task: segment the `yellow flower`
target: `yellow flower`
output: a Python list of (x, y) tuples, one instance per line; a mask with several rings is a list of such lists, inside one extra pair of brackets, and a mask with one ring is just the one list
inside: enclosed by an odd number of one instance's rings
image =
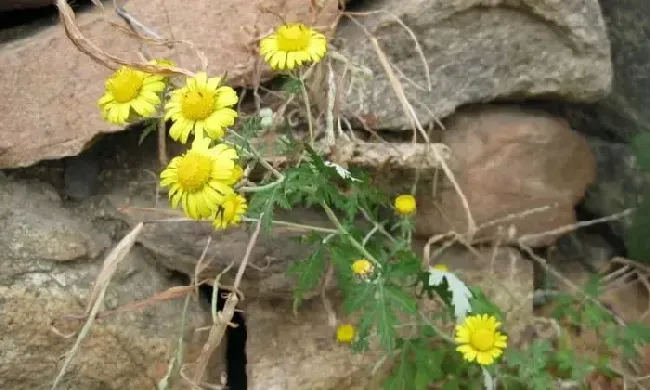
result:
[(337, 340), (341, 343), (349, 343), (354, 339), (355, 335), (355, 330), (353, 326), (348, 324), (344, 324), (346, 325), (339, 325), (337, 329), (337, 335), (336, 333)]
[(449, 272), (449, 268), (444, 264), (440, 263), (433, 266), (433, 269), (435, 269), (442, 272)]
[(268, 64), (275, 70), (292, 69), (310, 61), (315, 63), (319, 62), (326, 52), (327, 48), (327, 42), (324, 35), (301, 23), (291, 23), (285, 25), (279, 26), (274, 33), (262, 39), (260, 43), (260, 53)]
[(190, 132), (195, 131), (195, 138), (202, 138), (204, 131), (214, 140), (219, 140), (224, 136), (225, 128), (233, 125), (238, 113), (230, 107), (238, 102), (237, 94), (232, 88), (220, 85), (221, 78), (208, 78), (206, 72), (198, 72), (195, 77), (187, 78), (186, 86), (171, 93), (170, 101), (166, 105), (166, 114), (165, 119), (170, 119), (174, 122), (170, 129), (170, 136), (175, 140), (179, 140), (183, 143), (187, 142)]
[(355, 275), (364, 276), (366, 276), (372, 273), (374, 267), (373, 266), (371, 262), (365, 259), (361, 259), (354, 261), (351, 267), (352, 271)]
[(118, 69), (105, 83), (105, 94), (98, 100), (98, 104), (101, 106), (104, 119), (113, 124), (126, 124), (132, 113), (131, 109), (141, 117), (150, 117), (154, 115), (156, 111), (156, 105), (160, 104), (160, 100), (159, 93), (164, 89), (165, 85), (160, 76), (152, 75), (128, 67), (124, 66)]
[(219, 206), (214, 217), (213, 226), (217, 230), (221, 229), (222, 230), (230, 226), (238, 225), (247, 210), (247, 204), (246, 199), (242, 196), (233, 192), (224, 197)]
[(166, 169), (161, 173), (161, 186), (170, 186), (169, 195), (172, 207), (176, 208), (180, 204), (185, 213), (191, 218), (196, 220), (212, 216), (227, 196), (231, 195), (235, 192), (226, 182), (232, 175), (238, 153), (232, 148), (224, 144), (219, 144), (210, 148), (210, 139), (204, 138), (194, 141), (190, 150), (181, 156), (173, 158)]
[(457, 325), (455, 343), (460, 344), (457, 348), (457, 351), (461, 352), (465, 360), (469, 362), (476, 360), (478, 364), (485, 365), (493, 364), (496, 358), (500, 356), (507, 345), (507, 337), (496, 330), (501, 324), (497, 321), (495, 317), (485, 314), (479, 315), (468, 316), (462, 325)]
[(416, 200), (414, 196), (410, 195), (399, 195), (394, 202), (394, 206), (398, 213), (403, 215), (407, 215), (413, 213), (416, 209)]
[(226, 182), (227, 184), (232, 186), (233, 185), (237, 183), (242, 179), (243, 175), (243, 170), (241, 166), (237, 165), (236, 164), (233, 170), (232, 175)]

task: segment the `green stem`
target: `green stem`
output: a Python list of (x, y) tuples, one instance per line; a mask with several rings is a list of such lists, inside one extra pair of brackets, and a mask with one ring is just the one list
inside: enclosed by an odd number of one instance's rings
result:
[(247, 143), (246, 144), (250, 153), (254, 155), (262, 166), (271, 172), (277, 178), (279, 182), (283, 181), (285, 178), (283, 174), (277, 170), (264, 159), (261, 154), (249, 141), (249, 140), (234, 131), (230, 133)]
[(261, 192), (272, 188), (283, 183), (283, 180), (278, 180), (264, 185), (252, 187), (248, 186), (237, 188), (237, 191), (243, 193), (252, 193)]
[(305, 105), (306, 112), (308, 123), (308, 127), (310, 139), (310, 144), (313, 148), (314, 144), (314, 140), (313, 123), (311, 111), (311, 105), (308, 93), (303, 81), (301, 83), (301, 87), (302, 95)]
[[(304, 230), (309, 230), (317, 232), (325, 233), (330, 234), (335, 234), (337, 235), (341, 233), (338, 230), (326, 228), (310, 225), (296, 223), (288, 221), (277, 220), (273, 220), (272, 223), (276, 225), (291, 227)], [(247, 222), (257, 222), (260, 220), (253, 218), (244, 218), (243, 220)]]
[(374, 262), (376, 266), (381, 268), (381, 265), (372, 254), (369, 253), (364, 246), (355, 239), (352, 236), (342, 224), (341, 224), (333, 210), (323, 202), (320, 202), (321, 206), (324, 210), (329, 219), (335, 224), (338, 230), (341, 234), (346, 235), (352, 245), (357, 249), (365, 256), (367, 260)]

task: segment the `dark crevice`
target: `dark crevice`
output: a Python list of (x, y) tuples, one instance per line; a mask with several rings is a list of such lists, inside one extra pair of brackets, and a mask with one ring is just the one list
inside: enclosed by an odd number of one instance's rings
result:
[[(246, 354), (247, 328), (243, 312), (235, 311), (232, 321), (237, 327), (228, 326), (225, 334), (226, 348), (225, 359), (226, 363), (227, 389), (232, 390), (247, 390), (247, 358)], [(205, 285), (199, 287), (201, 297), (209, 302), (211, 306), (213, 292), (213, 287)], [(217, 294), (217, 310), (220, 311), (223, 309), (229, 290), (221, 289)]]
[[(36, 22), (56, 24), (58, 17), (58, 8), (54, 5), (47, 5), (49, 6), (21, 9), (11, 9), (2, 11), (5, 7), (0, 7), (0, 30), (31, 24)], [(89, 0), (78, 0), (74, 1), (69, 1), (71, 8), (76, 12), (84, 11), (92, 6), (92, 2)]]
[[(612, 222), (608, 223), (600, 223), (582, 228), (586, 233), (601, 236), (611, 247), (613, 252), (613, 256), (627, 257), (627, 251), (624, 239), (615, 233), (612, 227)], [(575, 207), (576, 216), (578, 221), (588, 221), (603, 217), (601, 215), (597, 215), (588, 210), (584, 206), (584, 201)]]

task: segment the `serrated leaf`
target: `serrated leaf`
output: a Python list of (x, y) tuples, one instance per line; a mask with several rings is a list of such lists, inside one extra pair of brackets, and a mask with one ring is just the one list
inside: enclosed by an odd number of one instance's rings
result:
[(138, 145), (141, 145), (146, 137), (153, 132), (157, 130), (158, 126), (158, 124), (157, 119), (146, 120), (149, 122), (143, 129), (141, 134), (139, 138)]
[(384, 288), (385, 293), (390, 301), (389, 303), (391, 306), (396, 308), (399, 307), (404, 313), (408, 314), (413, 315), (417, 313), (417, 305), (415, 299), (397, 286), (391, 284), (387, 284)]
[(373, 294), (375, 290), (372, 285), (368, 284), (364, 284), (359, 287), (353, 289), (347, 290), (349, 291), (346, 295), (344, 300), (342, 306), (343, 311), (347, 313), (352, 313), (357, 311), (361, 309), (369, 299), (371, 299)]
[(638, 165), (646, 171), (650, 171), (650, 133), (643, 132), (638, 134), (633, 138), (632, 143), (632, 150), (636, 158)]
[(325, 270), (325, 264), (326, 264), (322, 247), (317, 247), (309, 258), (292, 264), (288, 271), (290, 274), (294, 274), (298, 276), (298, 278), (294, 293), (293, 311), (296, 312), (300, 304), (305, 293), (316, 287), (319, 283)]
[(396, 337), (396, 332), (395, 327), (397, 324), (397, 319), (393, 310), (390, 299), (386, 291), (386, 287), (379, 283), (377, 289), (374, 301), (375, 307), (374, 312), (377, 324), (377, 331), (380, 343), (386, 350), (391, 351), (395, 349)]
[[(414, 345), (415, 355), (415, 363), (417, 371), (418, 372), (426, 379), (427, 385), (429, 385), (443, 378), (444, 376), (442, 369), (442, 363), (444, 355), (444, 351), (440, 350), (430, 350), (424, 345), (417, 344)], [(424, 387), (426, 390), (428, 387)]]
[(302, 91), (303, 85), (302, 81), (298, 78), (287, 76), (287, 77), (282, 86), (283, 90), (290, 94), (296, 94)]

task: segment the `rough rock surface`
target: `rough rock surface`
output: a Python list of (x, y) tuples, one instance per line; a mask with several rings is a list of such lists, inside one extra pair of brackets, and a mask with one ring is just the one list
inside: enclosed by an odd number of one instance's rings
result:
[[(362, 11), (382, 10), (386, 12), (357, 17), (374, 37), (390, 62), (421, 122), (425, 124), (434, 119), (448, 116), (460, 105), (511, 98), (553, 98), (577, 102), (592, 102), (605, 96), (610, 91), (612, 74), (609, 43), (598, 0), (573, 0), (563, 1), (547, 0), (495, 1), (471, 0), (437, 1), (433, 0), (379, 0), (362, 3)], [(379, 61), (373, 44), (356, 24), (343, 18), (336, 34), (342, 52), (353, 64), (368, 67), (375, 76), (370, 80), (364, 78), (363, 72), (348, 72), (355, 80), (339, 88), (345, 103), (342, 111), (349, 116), (359, 116), (371, 128), (391, 129), (410, 128), (399, 102)], [(396, 14), (418, 39), (422, 54), (418, 54), (414, 40), (395, 19)], [(422, 57), (426, 60), (430, 79), (428, 84)]]
[[(18, 390), (49, 388), (62, 362), (61, 357), (74, 345), (75, 337), (67, 339), (54, 332), (54, 327), (63, 334), (76, 334), (83, 323), (63, 316), (82, 314), (93, 282), (102, 267), (101, 257), (96, 257), (112, 243), (100, 221), (91, 221), (76, 211), (65, 208), (51, 186), (37, 182), (15, 182), (0, 176), (0, 219), (4, 228), (0, 231), (0, 269), (0, 371), (0, 388)], [(144, 311), (108, 316), (96, 322), (89, 337), (81, 344), (77, 358), (59, 387), (72, 390), (96, 390), (100, 389), (129, 390), (156, 389), (155, 383), (165, 375), (167, 365), (180, 333), (182, 301), (160, 302)], [(145, 299), (174, 285), (145, 251), (136, 247), (121, 264), (106, 294), (104, 310), (110, 310), (131, 302)], [(195, 359), (201, 345), (191, 331), (206, 324), (210, 320), (208, 312), (194, 304), (190, 306), (187, 330), (188, 341), (187, 358)]]
[(566, 105), (561, 108), (577, 128), (592, 135), (618, 142), (628, 141), (632, 136), (641, 132), (650, 132), (650, 113), (647, 108), (650, 104), (650, 79), (646, 76), (650, 71), (650, 47), (647, 43), (650, 39), (650, 3), (643, 0), (600, 0), (600, 4), (606, 24), (611, 45), (611, 52), (614, 74), (611, 95), (594, 105)]
[[(494, 223), (479, 232), (476, 238), (494, 239), (499, 228), (508, 229), (512, 224), (516, 229), (517, 236), (544, 232), (575, 222), (573, 206), (581, 200), (588, 185), (593, 182), (595, 174), (595, 161), (588, 144), (583, 136), (571, 130), (565, 120), (552, 116), (540, 111), (527, 110), (506, 106), (486, 106), (462, 111), (450, 118), (442, 135), (442, 142), (450, 147), (453, 157), (452, 169), (459, 185), (466, 197), (475, 222), (479, 227), (491, 221), (506, 219), (501, 223)], [(416, 230), (419, 235), (431, 235), (453, 231), (463, 233), (467, 231), (466, 213), (454, 189), (445, 178), (437, 187), (437, 194), (433, 200), (431, 186), (421, 185), (418, 191), (418, 212), (416, 216)], [(543, 246), (556, 240), (552, 235), (526, 243), (536, 246)], [(528, 213), (524, 212), (543, 207), (549, 207), (541, 212)], [(511, 215), (525, 213), (517, 219)]]
[[(40, 160), (75, 155), (96, 135), (122, 129), (103, 122), (95, 102), (103, 94), (104, 80), (111, 72), (80, 52), (67, 38), (61, 24), (41, 29), (22, 39), (0, 44), (0, 85), (5, 92), (0, 102), (0, 114), (3, 118), (3, 125), (0, 129), (0, 168), (27, 166)], [(231, 82), (237, 85), (254, 82), (257, 56), (254, 40), (257, 35), (265, 34), (278, 24), (278, 18), (270, 13), (262, 13), (262, 7), (284, 16), (288, 20), (299, 20), (325, 28), (331, 27), (335, 20), (338, 2), (334, 0), (325, 1), (321, 10), (310, 12), (310, 2), (299, 0), (286, 1), (242, 2), (235, 0), (214, 2), (203, 0), (190, 2), (130, 0), (122, 3), (127, 11), (138, 20), (164, 37), (193, 42), (205, 55), (208, 61), (208, 73), (218, 75), (227, 70)], [(122, 58), (138, 61), (139, 42), (110, 25), (109, 21), (124, 24), (107, 4), (105, 16), (98, 8), (77, 15), (77, 20), (82, 32), (100, 48)], [(180, 66), (200, 71), (200, 61), (187, 45), (178, 44), (171, 55), (159, 46), (148, 47), (150, 55), (171, 56)], [(264, 79), (271, 75), (267, 68)]]
[(372, 367), (380, 358), (371, 353), (353, 354), (347, 346), (339, 345), (335, 339), (335, 329), (328, 325), (328, 320), (320, 299), (314, 299), (303, 303), (297, 317), (293, 316), (291, 300), (263, 300), (252, 300), (246, 307), (249, 334), (247, 351), (251, 377), (250, 390), (261, 390), (310, 389), (317, 390), (360, 390), (380, 388), (371, 375)]

